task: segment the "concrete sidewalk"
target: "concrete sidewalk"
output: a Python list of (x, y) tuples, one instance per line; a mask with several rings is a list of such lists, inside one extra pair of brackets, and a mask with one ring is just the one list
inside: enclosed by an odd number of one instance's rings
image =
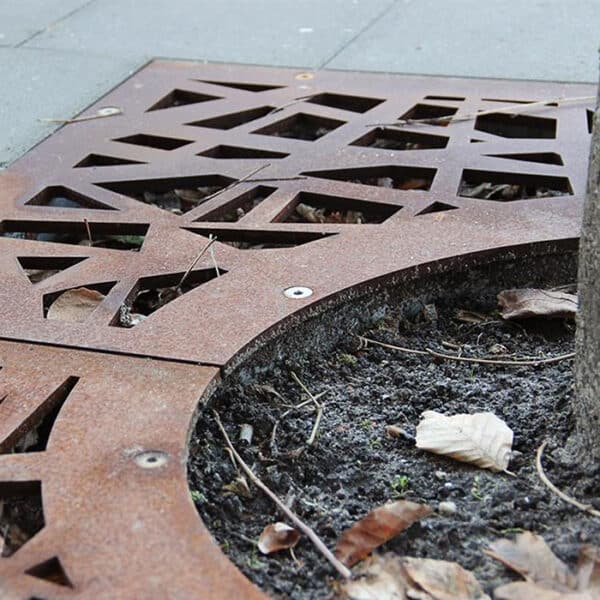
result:
[(6, 0), (0, 3), (0, 167), (7, 165), (52, 131), (57, 125), (39, 120), (47, 118), (70, 118), (153, 57), (161, 57), (299, 67), (306, 69), (323, 68), (466, 76), (586, 82), (597, 81), (597, 50), (600, 40), (600, 0), (484, 0), (207, 0), (21, 0), (17, 3)]

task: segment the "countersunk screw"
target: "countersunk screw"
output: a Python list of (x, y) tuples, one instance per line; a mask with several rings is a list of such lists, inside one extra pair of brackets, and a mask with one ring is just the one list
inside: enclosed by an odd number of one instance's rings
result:
[(166, 464), (168, 460), (168, 456), (166, 453), (159, 451), (145, 451), (136, 455), (134, 459), (137, 465), (142, 468), (147, 469), (152, 469), (160, 467)]
[(284, 290), (284, 295), (289, 298), (298, 299), (309, 297), (313, 294), (313, 290), (310, 288), (302, 286), (294, 286), (288, 288)]

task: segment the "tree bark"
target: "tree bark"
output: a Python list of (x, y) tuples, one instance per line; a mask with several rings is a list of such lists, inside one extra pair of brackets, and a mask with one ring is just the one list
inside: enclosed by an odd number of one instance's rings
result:
[(574, 408), (577, 421), (578, 438), (577, 445), (582, 460), (587, 464), (600, 464), (600, 94), (594, 119), (589, 167), (588, 182), (579, 252), (578, 283), (579, 307), (577, 323), (575, 377), (575, 391)]

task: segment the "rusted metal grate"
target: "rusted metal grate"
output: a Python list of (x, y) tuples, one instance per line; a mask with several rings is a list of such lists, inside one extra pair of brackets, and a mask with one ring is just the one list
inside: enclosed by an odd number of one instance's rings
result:
[[(201, 592), (210, 598), (260, 595), (213, 546), (188, 497), (185, 469), (186, 435), (198, 398), (216, 382), (220, 369), (227, 369), (289, 322), (341, 292), (423, 265), (432, 270), (497, 249), (521, 249), (535, 244), (560, 243), (577, 238), (585, 185), (593, 86), (329, 72), (303, 73), (294, 70), (154, 61), (0, 175), (0, 381), (0, 500), (16, 494), (42, 497), (44, 524), (13, 556), (0, 558), (0, 585), (22, 597), (188, 597)], [(134, 309), (140, 294), (177, 284), (212, 236), (218, 239), (191, 269), (185, 290), (134, 327), (122, 327), (122, 308)], [(63, 291), (84, 286), (106, 296), (85, 322), (46, 319), (48, 307)], [(12, 453), (21, 437), (52, 414), (47, 447), (35, 452)], [(590, 97), (590, 101), (562, 102), (566, 97)], [(36, 270), (55, 274), (36, 282)], [(534, 108), (524, 103), (547, 101)]]

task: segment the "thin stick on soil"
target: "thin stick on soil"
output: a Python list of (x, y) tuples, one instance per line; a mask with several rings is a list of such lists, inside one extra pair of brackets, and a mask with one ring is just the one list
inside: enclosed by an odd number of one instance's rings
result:
[(238, 463), (253, 483), (266, 494), (300, 531), (306, 535), (323, 555), (338, 572), (343, 577), (347, 579), (351, 578), (352, 574), (348, 568), (336, 558), (314, 531), (306, 524), (290, 509), (285, 504), (270, 488), (265, 485), (245, 462), (237, 452), (232, 443), (221, 421), (219, 414), (213, 410), (214, 417), (228, 447)]
[(390, 349), (401, 351), (406, 353), (422, 355), (429, 355), (429, 352), (421, 350), (402, 347), (389, 344), (361, 336), (357, 336), (360, 341), (365, 343), (365, 349), (369, 343), (381, 346)]
[(553, 104), (561, 104), (581, 102), (586, 102), (595, 100), (595, 96), (584, 96), (580, 97), (568, 97), (551, 99), (528, 103), (518, 106), (513, 104), (478, 112), (455, 116), (447, 116), (418, 119), (400, 119), (391, 123), (372, 123), (365, 126), (372, 127), (376, 126), (380, 127), (387, 126), (400, 127), (408, 125), (431, 124), (451, 124), (457, 122), (472, 120), (482, 116), (500, 113), (509, 113), (516, 110), (515, 116), (532, 108), (538, 108), (547, 106)]
[(212, 236), (211, 234), (207, 243), (201, 250), (194, 260), (188, 268), (182, 277), (176, 288), (181, 288), (183, 284), (193, 269), (200, 259), (212, 245), (213, 243), (217, 241), (217, 238)]
[(600, 519), (600, 511), (595, 509), (591, 505), (582, 503), (558, 489), (548, 478), (545, 473), (542, 464), (542, 456), (545, 448), (549, 440), (545, 440), (538, 448), (536, 456), (536, 468), (539, 476), (543, 483), (556, 495), (566, 502), (575, 506), (581, 510), (586, 512)]
[(514, 360), (488, 359), (482, 358), (466, 357), (441, 353), (428, 348), (426, 353), (436, 358), (474, 363), (510, 366), (537, 366), (541, 364), (555, 363), (560, 361), (574, 358), (575, 353), (569, 353), (552, 357), (540, 359)]
[(314, 404), (317, 410), (317, 414), (310, 437), (307, 441), (307, 445), (310, 446), (314, 443), (323, 414), (323, 405), (318, 401), (318, 397), (320, 397), (325, 394), (323, 392), (317, 397), (312, 394), (304, 384), (297, 376), (294, 372), (291, 372), (291, 375), (294, 380), (303, 390), (309, 397)]

